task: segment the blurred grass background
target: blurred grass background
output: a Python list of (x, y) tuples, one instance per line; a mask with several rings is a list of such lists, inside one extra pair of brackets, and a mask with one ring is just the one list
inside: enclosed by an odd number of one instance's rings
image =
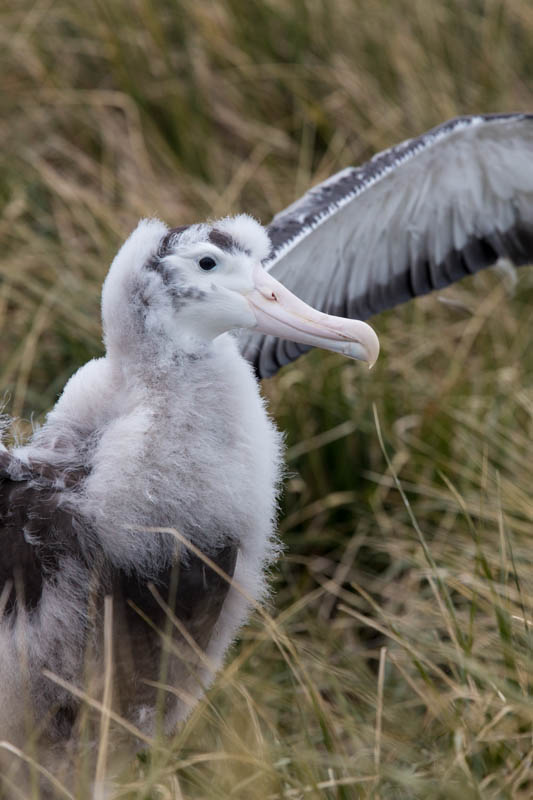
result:
[[(288, 550), (274, 577), (273, 622), (253, 618), (215, 687), (171, 745), (124, 770), (122, 796), (204, 799), (351, 798), (530, 798), (533, 794), (531, 431), (533, 427), (532, 273), (523, 268), (513, 291), (496, 274), (481, 275), (445, 292), (447, 305), (432, 295), (375, 319), (383, 353), (372, 373), (328, 353), (311, 353), (265, 385), (272, 412), (287, 435), (289, 476), (283, 501), (281, 529)], [(9, 412), (26, 420), (42, 418), (75, 368), (100, 352), (99, 288), (115, 251), (141, 215), (157, 215), (174, 225), (245, 209), (265, 222), (319, 179), (458, 114), (533, 109), (533, 7), (528, 0), (181, 0), (88, 0), (84, 3), (17, 0), (0, 8), (0, 226), (2, 247), (0, 294), (0, 388)]]

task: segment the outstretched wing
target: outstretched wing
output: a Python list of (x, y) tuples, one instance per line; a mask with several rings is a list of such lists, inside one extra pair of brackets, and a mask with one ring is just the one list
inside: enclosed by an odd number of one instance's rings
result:
[[(380, 153), (362, 167), (345, 169), (314, 188), (274, 218), (268, 229), (274, 250), (266, 267), (274, 277), (312, 306), (335, 315), (364, 319), (412, 298), (443, 287), (495, 263), (502, 256), (517, 265), (533, 262), (533, 114), (509, 114), (456, 118), (420, 136)], [(304, 352), (308, 347), (245, 330), (240, 337), (241, 352), (254, 364), (258, 377), (268, 377)]]

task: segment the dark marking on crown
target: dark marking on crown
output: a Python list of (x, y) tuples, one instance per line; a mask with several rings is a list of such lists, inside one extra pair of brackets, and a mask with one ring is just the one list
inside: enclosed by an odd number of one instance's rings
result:
[(159, 244), (157, 251), (148, 258), (144, 265), (145, 269), (159, 273), (164, 284), (168, 285), (172, 282), (172, 278), (170, 270), (168, 270), (163, 262), (166, 256), (170, 255), (174, 248), (177, 240), (182, 233), (191, 226), (179, 226), (173, 228), (168, 231)]
[(239, 250), (251, 256), (251, 251), (246, 248), (231, 236), (228, 234), (214, 227), (208, 234), (208, 240), (213, 244), (222, 250), (227, 252), (231, 252), (235, 250)]
[(182, 226), (178, 226), (170, 229), (160, 243), (157, 253), (158, 257), (161, 259), (170, 254), (179, 236), (191, 226), (187, 225)]

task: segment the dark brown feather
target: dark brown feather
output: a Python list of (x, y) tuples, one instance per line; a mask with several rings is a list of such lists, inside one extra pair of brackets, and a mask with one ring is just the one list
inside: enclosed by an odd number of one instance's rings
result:
[(78, 540), (74, 530), (74, 519), (70, 512), (58, 505), (59, 494), (57, 486), (73, 485), (81, 476), (79, 472), (75, 475), (61, 472), (48, 465), (40, 464), (25, 465), (5, 449), (0, 454), (0, 594), (9, 591), (3, 614), (14, 617), (20, 605), (28, 611), (36, 609), (40, 601), (45, 580), (53, 580), (64, 556), (82, 557)]

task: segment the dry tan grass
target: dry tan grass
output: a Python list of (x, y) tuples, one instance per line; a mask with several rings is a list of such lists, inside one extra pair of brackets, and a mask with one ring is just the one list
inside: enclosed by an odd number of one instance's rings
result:
[[(533, 621), (531, 459), (533, 416), (531, 321), (532, 275), (524, 269), (513, 294), (492, 274), (447, 291), (451, 306), (429, 297), (376, 319), (384, 354), (370, 375), (340, 358), (316, 352), (265, 385), (275, 415), (288, 434), (290, 471), (281, 524), (288, 551), (276, 575), (272, 625), (253, 619), (220, 679), (175, 741), (125, 769), (122, 797), (215, 798), (444, 798), (530, 798), (532, 791), (531, 625)], [(174, 224), (245, 208), (265, 221), (317, 179), (459, 113), (532, 109), (533, 10), (528, 0), (394, 0), (198, 1), (146, 0), (78, 3), (22, 2), (1, 8), (0, 179), (2, 258), (0, 265), (1, 384), (9, 411), (27, 420), (46, 411), (75, 367), (100, 352), (99, 289), (113, 252), (140, 216), (155, 214)]]

